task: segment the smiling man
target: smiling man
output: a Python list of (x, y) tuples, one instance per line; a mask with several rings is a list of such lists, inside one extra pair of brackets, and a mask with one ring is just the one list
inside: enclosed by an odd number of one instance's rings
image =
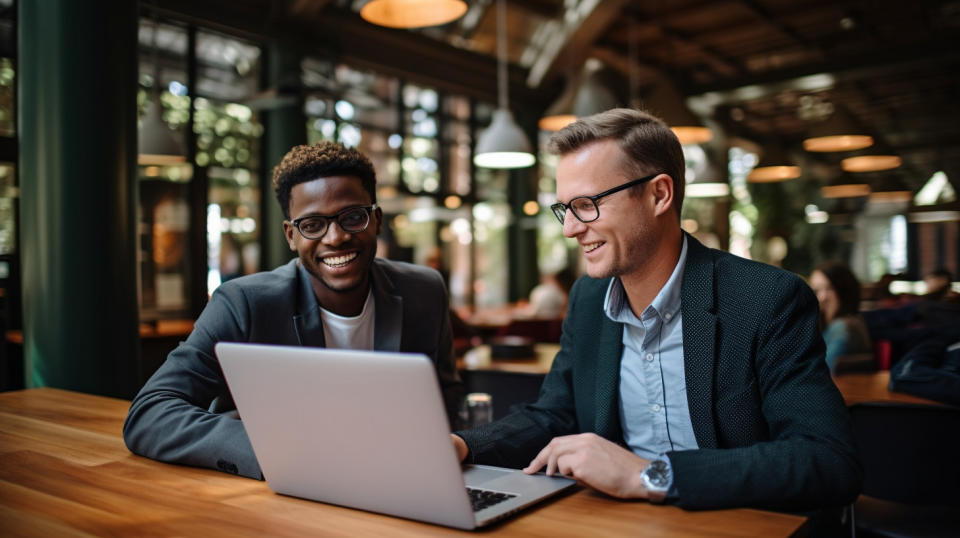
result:
[(133, 400), (124, 428), (124, 440), (132, 452), (157, 460), (216, 469), (260, 479), (260, 469), (241, 421), (235, 416), (233, 403), (214, 352), (214, 344), (222, 341), (424, 353), (433, 360), (450, 419), (456, 416), (463, 390), (455, 368), (447, 295), (441, 275), (430, 268), (376, 258), (376, 238), (382, 227), (382, 212), (376, 202), (375, 173), (371, 161), (358, 151), (324, 141), (315, 145), (294, 147), (274, 170), (274, 190), (285, 216), (284, 233), (290, 248), (298, 257), (275, 270), (230, 280), (217, 288), (186, 341), (176, 348)]
[(535, 402), (491, 424), (454, 434), (452, 438), (461, 460), (563, 474), (610, 495), (675, 504), (687, 508), (759, 507), (792, 511), (844, 506), (856, 498), (862, 477), (843, 400), (831, 380), (824, 359), (824, 345), (817, 326), (817, 300), (801, 279), (785, 271), (708, 248), (683, 232), (679, 225), (684, 186), (684, 159), (678, 139), (661, 120), (637, 110), (617, 109), (575, 121), (552, 137), (549, 149), (560, 156), (556, 171), (558, 202), (552, 208), (566, 235), (579, 243), (589, 277), (580, 278), (572, 289), (559, 352)]

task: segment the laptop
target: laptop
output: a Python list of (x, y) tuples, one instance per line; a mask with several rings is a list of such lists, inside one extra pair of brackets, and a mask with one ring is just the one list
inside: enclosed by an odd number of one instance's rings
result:
[(433, 364), (425, 355), (235, 343), (218, 343), (214, 348), (268, 486), (276, 493), (463, 529), (486, 526), (574, 485), (575, 480), (482, 465), (461, 465), (449, 436), (450, 431)]

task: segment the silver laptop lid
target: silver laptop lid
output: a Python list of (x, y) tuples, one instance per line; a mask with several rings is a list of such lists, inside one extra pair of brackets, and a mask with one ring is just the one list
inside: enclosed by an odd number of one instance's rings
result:
[(226, 343), (218, 343), (215, 349), (231, 392), (269, 487), (278, 493), (461, 528), (474, 528), (475, 520), (449, 433), (449, 428), (432, 363), (425, 355)]

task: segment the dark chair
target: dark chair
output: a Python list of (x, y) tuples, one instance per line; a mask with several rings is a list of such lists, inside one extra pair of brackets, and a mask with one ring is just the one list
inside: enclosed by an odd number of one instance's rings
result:
[(560, 341), (563, 320), (550, 318), (532, 318), (530, 319), (514, 319), (507, 325), (498, 330), (497, 336), (521, 336), (531, 338), (537, 342), (545, 342), (556, 343)]
[(960, 532), (960, 409), (952, 407), (889, 403), (861, 403), (849, 407), (858, 450), (865, 473), (862, 494), (854, 505), (852, 521), (855, 535), (866, 536), (900, 537), (957, 536)]

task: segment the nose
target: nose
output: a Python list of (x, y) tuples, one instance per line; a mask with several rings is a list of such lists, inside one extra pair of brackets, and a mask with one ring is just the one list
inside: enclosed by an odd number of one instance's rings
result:
[(344, 230), (335, 219), (331, 219), (328, 225), (328, 227), (324, 234), (320, 239), (325, 244), (335, 246), (343, 243), (349, 241), (352, 234)]
[(563, 228), (563, 235), (566, 237), (571, 238), (583, 233), (587, 226), (574, 216), (572, 210), (567, 209), (564, 215)]

